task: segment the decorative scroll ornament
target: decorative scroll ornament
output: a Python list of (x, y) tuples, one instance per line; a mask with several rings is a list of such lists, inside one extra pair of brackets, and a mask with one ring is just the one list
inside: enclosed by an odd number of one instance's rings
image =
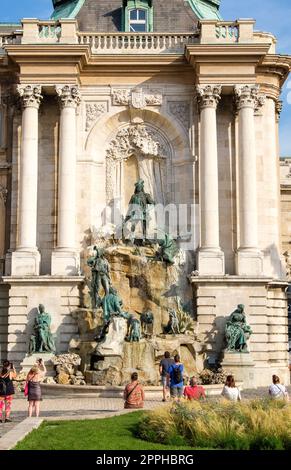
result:
[(137, 88), (130, 91), (129, 89), (116, 89), (112, 91), (113, 105), (120, 106), (129, 106), (136, 109), (143, 109), (147, 106), (161, 106), (163, 101), (162, 94), (158, 91), (153, 90), (145, 93), (142, 88)]
[(172, 115), (176, 117), (176, 118), (185, 128), (188, 132), (190, 125), (190, 105), (188, 102), (184, 101), (185, 102), (179, 101), (172, 101), (174, 102), (169, 102), (169, 111)]
[(104, 101), (104, 103), (99, 102), (101, 103), (87, 103), (86, 106), (86, 131), (88, 131), (101, 115), (105, 114), (107, 110), (107, 105)]
[(221, 98), (221, 93), (222, 87), (219, 85), (199, 85), (196, 87), (197, 97), (198, 103), (201, 109), (209, 107), (216, 108)]
[(41, 94), (41, 86), (39, 85), (17, 85), (17, 91), (21, 99), (22, 106), (25, 108), (28, 107), (34, 107), (39, 108), (41, 101), (43, 97)]
[(148, 127), (142, 124), (132, 125), (119, 131), (115, 138), (111, 142), (107, 154), (108, 157), (116, 160), (129, 158), (133, 152), (143, 156), (151, 156), (165, 158), (166, 156), (166, 143), (162, 141), (161, 136), (151, 128)]
[(239, 110), (246, 107), (252, 107), (257, 113), (265, 102), (265, 95), (259, 93), (259, 85), (235, 85), (235, 98), (237, 109)]
[(61, 108), (68, 107), (72, 107), (76, 108), (80, 104), (81, 100), (79, 89), (79, 87), (74, 85), (57, 85), (56, 88), (56, 92), (59, 98), (59, 101)]
[(6, 188), (2, 185), (0, 185), (0, 200), (1, 198), (4, 204), (5, 205), (7, 201), (8, 192), (7, 188)]

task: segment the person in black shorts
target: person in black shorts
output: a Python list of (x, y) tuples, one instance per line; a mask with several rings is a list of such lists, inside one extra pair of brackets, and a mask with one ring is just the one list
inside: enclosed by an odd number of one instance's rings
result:
[(161, 401), (165, 402), (167, 400), (167, 396), (169, 391), (169, 383), (168, 370), (170, 366), (174, 363), (173, 359), (171, 359), (170, 354), (167, 350), (164, 354), (164, 358), (160, 361), (159, 370), (161, 378), (161, 380), (163, 388), (163, 400)]

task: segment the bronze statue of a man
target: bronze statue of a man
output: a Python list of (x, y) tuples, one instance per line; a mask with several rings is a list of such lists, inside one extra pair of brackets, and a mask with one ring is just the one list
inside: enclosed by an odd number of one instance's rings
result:
[(53, 335), (51, 331), (51, 317), (49, 313), (45, 312), (45, 307), (41, 303), (38, 308), (38, 313), (35, 319), (34, 324), (34, 335), (33, 333), (30, 339), (29, 352), (31, 354), (39, 352), (55, 353), (56, 349), (55, 343)]
[(102, 286), (104, 291), (105, 296), (109, 294), (109, 290), (111, 283), (109, 267), (109, 263), (104, 256), (104, 251), (94, 246), (95, 256), (91, 257), (87, 262), (88, 266), (90, 266), (92, 274), (91, 287), (92, 308), (94, 309), (100, 306), (101, 302), (101, 297), (99, 294), (100, 287)]
[(140, 178), (135, 184), (135, 191), (130, 200), (128, 212), (124, 222), (125, 225), (129, 221), (131, 221), (131, 232), (134, 233), (138, 224), (141, 223), (142, 227), (142, 240), (145, 241), (146, 240), (148, 221), (149, 223), (149, 206), (155, 205), (155, 202), (150, 194), (145, 192), (144, 187), (144, 181)]
[(226, 323), (225, 330), (225, 337), (227, 345), (227, 350), (231, 352), (248, 352), (247, 345), (247, 341), (251, 335), (252, 331), (250, 327), (246, 321), (246, 317), (243, 304), (239, 304), (236, 309), (232, 313)]

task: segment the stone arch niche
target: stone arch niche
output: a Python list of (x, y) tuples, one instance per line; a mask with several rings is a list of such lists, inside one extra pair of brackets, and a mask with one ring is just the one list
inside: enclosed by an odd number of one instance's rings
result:
[(173, 178), (172, 153), (172, 149), (167, 139), (160, 130), (148, 123), (143, 122), (136, 124), (133, 123), (127, 124), (118, 130), (110, 141), (106, 153), (106, 191), (107, 203), (117, 198), (121, 200), (123, 209), (127, 206), (134, 187), (134, 183), (140, 178), (144, 180), (146, 192), (149, 192), (157, 203), (165, 205), (171, 202), (172, 196), (171, 191)]
[[(128, 207), (129, 197), (133, 194), (135, 178), (140, 177), (144, 179), (146, 190), (152, 194), (156, 201), (167, 205), (171, 203), (177, 204), (186, 202), (193, 203), (193, 159), (190, 148), (189, 137), (182, 126), (169, 116), (151, 109), (138, 110), (138, 116), (128, 108), (117, 112), (116, 107), (110, 107), (109, 112), (99, 117), (86, 136), (82, 157), (79, 161), (87, 170), (90, 189), (80, 180), (80, 186), (86, 195), (86, 207), (82, 213), (82, 222), (85, 230), (86, 220), (87, 226), (95, 226), (98, 230), (104, 223), (104, 213), (98, 213), (96, 201), (103, 207), (113, 207), (116, 199), (120, 198), (118, 205), (124, 216)], [(154, 185), (150, 185), (146, 175), (153, 175)], [(187, 190), (189, 196), (187, 200), (184, 195)]]

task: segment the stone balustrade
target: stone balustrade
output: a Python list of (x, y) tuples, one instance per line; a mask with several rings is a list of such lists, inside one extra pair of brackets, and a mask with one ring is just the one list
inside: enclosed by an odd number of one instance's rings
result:
[(16, 32), (14, 33), (0, 33), (0, 48), (2, 48), (10, 44), (20, 44), (21, 42), (21, 40), (22, 32)]
[(274, 46), (275, 40), (270, 34), (254, 32), (254, 19), (242, 19), (235, 21), (201, 20), (197, 29), (191, 33), (124, 33), (120, 32), (114, 33), (85, 32), (79, 31), (77, 21), (73, 19), (63, 19), (56, 21), (51, 20), (43, 21), (36, 19), (22, 19), (22, 30), (12, 33), (0, 34), (0, 47), (10, 44), (40, 44), (51, 43), (89, 45), (93, 53), (104, 54), (125, 53), (140, 53), (144, 54), (157, 53), (165, 54), (170, 53), (182, 54), (186, 45), (195, 44), (219, 44), (261, 42), (269, 43)]
[(92, 52), (110, 54), (118, 52), (129, 53), (134, 53), (138, 52), (147, 53), (184, 53), (184, 45), (198, 43), (198, 38), (197, 34), (180, 34), (136, 33), (84, 33), (78, 33), (79, 44), (90, 44)]

